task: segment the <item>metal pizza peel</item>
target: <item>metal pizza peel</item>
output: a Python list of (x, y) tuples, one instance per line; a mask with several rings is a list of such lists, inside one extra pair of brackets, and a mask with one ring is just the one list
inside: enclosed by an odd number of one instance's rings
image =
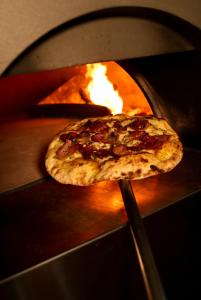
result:
[(140, 215), (138, 207), (133, 191), (132, 186), (130, 181), (126, 180), (119, 180), (119, 184), (126, 212), (127, 213), (132, 240), (136, 251), (139, 264), (148, 300), (165, 300), (166, 298), (165, 294), (156, 266), (150, 245), (145, 230), (142, 219)]
[[(133, 243), (136, 251), (139, 264), (148, 300), (166, 300), (164, 289), (162, 284), (160, 278), (156, 265), (152, 251), (145, 229), (139, 210), (138, 206), (132, 187), (130, 180), (119, 180), (119, 184), (123, 200), (129, 223), (130, 230)], [(157, 106), (153, 106), (152, 110), (155, 116), (162, 117), (160, 112)]]

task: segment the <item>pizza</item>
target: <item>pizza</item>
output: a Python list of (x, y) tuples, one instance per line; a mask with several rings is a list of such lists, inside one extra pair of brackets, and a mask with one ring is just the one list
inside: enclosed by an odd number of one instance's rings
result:
[(84, 119), (68, 124), (65, 128), (54, 137), (48, 148), (45, 164), (49, 174), (60, 183), (84, 186), (93, 184), (100, 181), (125, 179), (132, 180), (136, 180), (170, 171), (181, 161), (183, 152), (182, 145), (177, 134), (171, 127), (165, 119), (152, 116), (128, 116), (123, 113), (118, 115)]

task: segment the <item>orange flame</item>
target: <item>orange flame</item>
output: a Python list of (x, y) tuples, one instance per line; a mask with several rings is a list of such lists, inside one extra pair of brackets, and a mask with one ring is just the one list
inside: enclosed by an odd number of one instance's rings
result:
[(121, 97), (119, 95), (117, 90), (116, 92), (113, 86), (113, 85), (108, 79), (106, 75), (107, 70), (106, 66), (100, 63), (97, 63), (93, 64), (87, 64), (87, 68), (86, 77), (92, 78), (87, 87), (87, 92), (89, 93), (90, 99), (93, 103), (107, 107), (110, 109), (112, 114), (117, 114), (122, 112), (123, 106), (123, 101)]

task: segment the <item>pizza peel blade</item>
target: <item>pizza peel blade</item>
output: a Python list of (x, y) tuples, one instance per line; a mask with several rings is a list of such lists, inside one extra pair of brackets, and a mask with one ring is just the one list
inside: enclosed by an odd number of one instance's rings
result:
[(130, 181), (126, 180), (119, 180), (119, 184), (124, 204), (126, 211), (128, 217), (130, 230), (133, 243), (136, 250), (137, 255), (140, 268), (148, 299), (149, 300), (165, 300), (166, 298), (162, 284), (158, 273), (152, 252), (145, 230), (143, 223), (133, 191), (132, 186)]

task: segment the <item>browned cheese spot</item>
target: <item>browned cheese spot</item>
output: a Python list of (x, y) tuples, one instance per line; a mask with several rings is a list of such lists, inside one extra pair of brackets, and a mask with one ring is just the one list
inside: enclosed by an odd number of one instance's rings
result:
[(141, 162), (146, 162), (144, 163), (148, 162), (148, 160), (142, 157), (140, 159)]
[(57, 172), (58, 170), (58, 168), (54, 166), (54, 168), (53, 166), (51, 170), (53, 171), (51, 172)]
[(130, 160), (129, 159), (128, 164), (132, 164), (132, 161)]
[(137, 169), (139, 170), (136, 170), (135, 174), (136, 172), (136, 176), (137, 174), (139, 176), (141, 173), (141, 169)]
[(164, 173), (164, 170), (159, 168), (158, 167), (154, 165), (150, 165), (150, 169), (153, 171), (157, 171), (159, 173)]

